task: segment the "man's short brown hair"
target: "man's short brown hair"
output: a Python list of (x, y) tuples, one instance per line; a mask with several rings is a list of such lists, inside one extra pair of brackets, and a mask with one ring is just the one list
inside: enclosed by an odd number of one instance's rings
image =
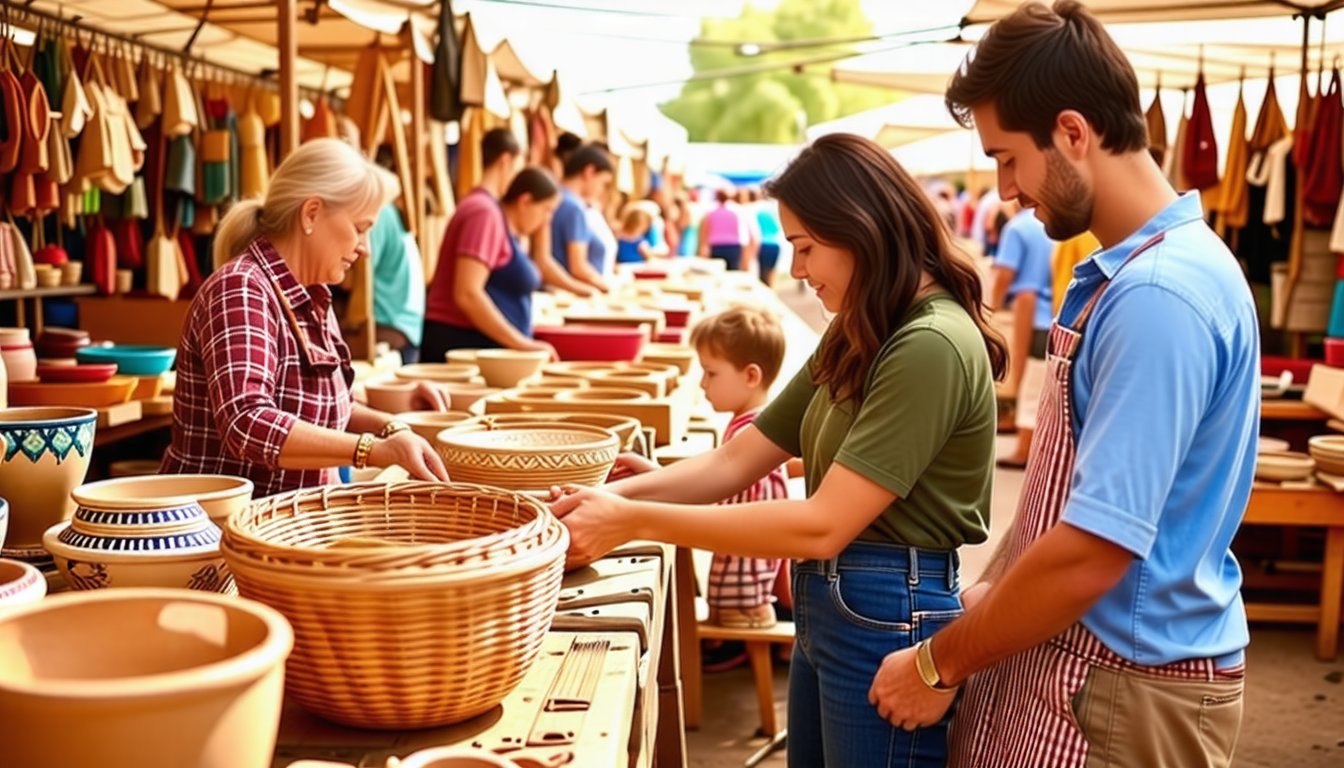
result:
[(693, 328), (690, 339), (691, 346), (698, 351), (704, 350), (730, 363), (740, 370), (755, 363), (761, 370), (764, 385), (768, 387), (775, 381), (782, 367), (786, 343), (782, 326), (777, 315), (759, 306), (739, 305), (703, 319)]
[(1083, 115), (1101, 137), (1101, 147), (1116, 154), (1142, 150), (1149, 146), (1146, 123), (1140, 103), (1138, 81), (1130, 62), (1102, 25), (1078, 0), (1058, 0), (1052, 7), (1036, 2), (1027, 3), (994, 24), (969, 54), (947, 88), (945, 99), (951, 113), (963, 127), (972, 127), (971, 108), (993, 103), (1001, 126), (1009, 132), (1029, 132), (1038, 148), (1050, 147), (1057, 116), (1064, 110), (1074, 110)]

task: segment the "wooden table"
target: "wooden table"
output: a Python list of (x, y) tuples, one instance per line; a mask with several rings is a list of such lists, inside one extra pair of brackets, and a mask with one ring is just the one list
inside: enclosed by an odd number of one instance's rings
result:
[(1276, 399), (1262, 400), (1260, 412), (1262, 420), (1307, 421), (1324, 421), (1330, 418), (1328, 414), (1300, 400)]
[[(556, 622), (523, 682), (493, 711), (461, 724), (423, 731), (387, 732), (358, 730), (324, 722), (287, 700), (282, 716), (274, 768), (284, 768), (299, 759), (330, 760), (355, 766), (381, 768), (388, 756), (403, 757), (412, 752), (436, 746), (453, 746), (535, 758), (546, 764), (562, 764), (576, 768), (611, 768), (615, 766), (675, 768), (686, 765), (679, 655), (678, 584), (674, 578), (673, 547), (641, 541), (618, 550), (603, 561), (648, 564), (639, 592), (647, 603), (647, 623), (632, 626), (629, 611), (611, 610), (612, 622), (604, 622), (600, 612), (614, 604), (582, 605), (609, 586), (630, 592), (628, 568), (622, 582), (608, 575), (620, 570), (585, 569), (566, 575)], [(538, 729), (557, 714), (542, 712), (547, 696), (562, 667), (563, 656), (575, 640), (605, 642), (605, 663), (589, 710), (569, 715), (565, 730), (573, 727), (574, 737), (567, 742), (536, 747)]]
[(1317, 623), (1317, 656), (1322, 660), (1333, 660), (1337, 655), (1342, 595), (1344, 591), (1344, 496), (1325, 487), (1305, 488), (1285, 488), (1275, 485), (1257, 483), (1253, 488), (1242, 525), (1324, 526), (1327, 532), (1323, 572), (1321, 576), (1319, 604), (1315, 606), (1268, 603), (1247, 603), (1246, 608), (1248, 618), (1253, 621)]

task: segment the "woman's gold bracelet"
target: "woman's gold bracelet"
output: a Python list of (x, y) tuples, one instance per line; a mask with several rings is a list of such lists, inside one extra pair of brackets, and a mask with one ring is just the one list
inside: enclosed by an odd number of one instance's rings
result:
[(370, 454), (374, 444), (375, 438), (374, 434), (369, 432), (365, 432), (361, 434), (354, 452), (353, 459), (353, 468), (362, 470), (366, 468)]

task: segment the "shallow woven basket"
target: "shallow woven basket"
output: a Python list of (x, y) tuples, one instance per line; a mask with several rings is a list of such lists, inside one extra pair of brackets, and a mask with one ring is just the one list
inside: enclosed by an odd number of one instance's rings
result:
[(604, 480), (614, 463), (620, 447), (620, 440), (609, 430), (582, 424), (558, 422), (518, 425), (490, 422), (466, 422), (440, 432), (434, 444), (453, 481), (477, 483), (517, 490), (541, 490), (564, 484), (597, 485)]
[(258, 500), (227, 520), (221, 550), (243, 596), (268, 604), (283, 613), (294, 627), (296, 644), (287, 664), (286, 689), (302, 706), (327, 719), (351, 726), (375, 729), (419, 729), (460, 722), (490, 710), (520, 683), (539, 651), (556, 609), (569, 535), (544, 505), (526, 496), (481, 486), (409, 482), (313, 488)]

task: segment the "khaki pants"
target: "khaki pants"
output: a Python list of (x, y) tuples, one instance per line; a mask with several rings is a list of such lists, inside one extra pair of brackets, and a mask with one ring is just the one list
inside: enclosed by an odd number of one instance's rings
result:
[(1208, 681), (1162, 678), (1137, 673), (1093, 667), (1073, 701), (1073, 709), (1089, 749), (1087, 768), (1227, 768), (1231, 763), (1242, 717), (1244, 679)]

